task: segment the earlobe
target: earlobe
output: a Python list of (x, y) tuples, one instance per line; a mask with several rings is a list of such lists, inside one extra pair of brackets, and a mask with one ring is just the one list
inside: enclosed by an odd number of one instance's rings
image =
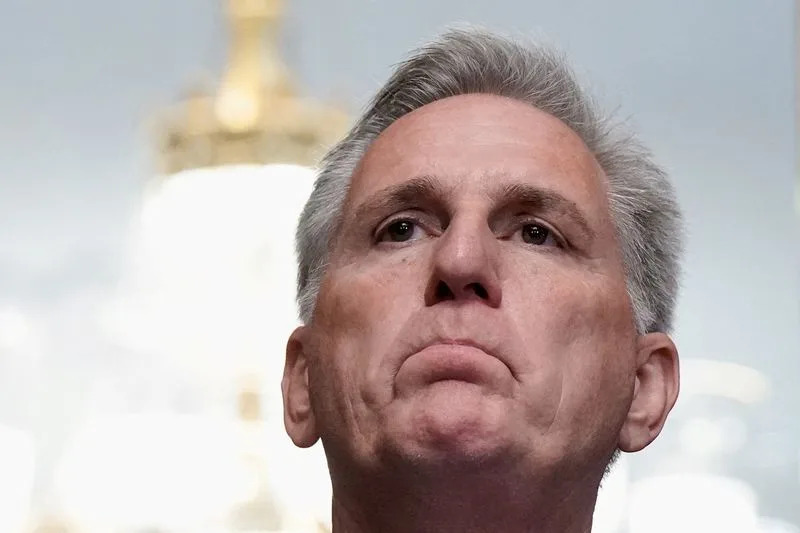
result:
[(667, 334), (656, 332), (640, 336), (637, 342), (637, 366), (633, 399), (626, 419), (620, 432), (619, 449), (628, 452), (639, 451), (651, 443), (659, 434), (670, 411), (676, 402), (679, 390), (679, 365), (677, 348)]
[(307, 350), (307, 326), (300, 326), (294, 330), (287, 343), (285, 366), (281, 386), (284, 405), (284, 419), (285, 429), (296, 446), (303, 447), (312, 446), (318, 439), (314, 413), (311, 405), (308, 374)]

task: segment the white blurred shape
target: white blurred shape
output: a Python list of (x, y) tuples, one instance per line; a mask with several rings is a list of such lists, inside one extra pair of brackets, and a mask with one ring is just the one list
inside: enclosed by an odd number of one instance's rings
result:
[(614, 533), (620, 530), (623, 521), (628, 494), (629, 474), (629, 469), (627, 456), (623, 454), (618, 459), (612, 469), (606, 476), (601, 484), (593, 516), (592, 533)]
[(762, 517), (758, 523), (758, 533), (800, 533), (800, 528), (797, 527), (787, 522), (772, 518)]
[(736, 363), (704, 359), (686, 358), (681, 361), (681, 396), (701, 395), (728, 398), (746, 404), (756, 404), (764, 401), (769, 392), (770, 385), (768, 379), (756, 369)]
[(305, 532), (318, 530), (318, 524), (323, 524), (329, 531), (331, 527), (331, 512), (332, 492), (326, 459), (320, 442), (307, 449), (302, 449), (295, 446), (281, 429), (281, 435), (275, 434), (272, 449), (276, 452), (270, 455), (275, 459), (270, 463), (270, 471), (274, 474), (271, 478), (275, 500), (279, 503), (283, 516), (284, 530), (289, 531)]
[(317, 175), (314, 170), (294, 165), (244, 165), (190, 170), (163, 178), (146, 196), (135, 233), (131, 267), (118, 296), (106, 313), (106, 324), (116, 341), (130, 350), (173, 362), (176, 366), (200, 379), (216, 383), (246, 375), (261, 376), (271, 396), (264, 402), (273, 415), (280, 415), (279, 385), (287, 337), (298, 322), (294, 299), (296, 271), (293, 239), (297, 221)]
[(0, 532), (17, 533), (24, 531), (30, 509), (35, 467), (35, 452), (34, 441), (31, 435), (26, 432), (0, 424)]
[(746, 425), (741, 419), (734, 417), (728, 417), (712, 419), (703, 417), (692, 417), (685, 422), (680, 431), (680, 439), (683, 449), (690, 454), (709, 457), (719, 453), (736, 451), (742, 447), (746, 438)]
[[(205, 383), (207, 391), (232, 390), (240, 378), (254, 376), (263, 384), (266, 440), (261, 448), (273, 497), (291, 530), (308, 530), (319, 521), (330, 523), (330, 483), (321, 446), (302, 451), (294, 447), (283, 429), (280, 387), (286, 341), (298, 321), (294, 298), (296, 274), (294, 237), (297, 221), (317, 176), (314, 170), (293, 165), (241, 166), (194, 169), (162, 178), (146, 195), (135, 230), (131, 261), (117, 297), (105, 312), (106, 326), (116, 342), (132, 352), (170, 363), (189, 383)], [(97, 430), (83, 439), (96, 443), (75, 445), (77, 457), (66, 470), (63, 494), (76, 513), (92, 513), (100, 497), (108, 509), (116, 509), (115, 516), (97, 516), (109, 523), (122, 519), (145, 526), (140, 517), (197, 530), (232, 504), (231, 491), (222, 487), (242, 482), (228, 479), (236, 466), (214, 459), (241, 440), (231, 428), (221, 428), (204, 437), (197, 430), (182, 430), (187, 436), (174, 435), (179, 427), (142, 427), (120, 440), (110, 436), (122, 430), (112, 423), (98, 440)], [(116, 449), (125, 448), (140, 466), (111, 477), (103, 472), (119, 459)], [(165, 435), (160, 443), (125, 444), (161, 432)], [(115, 497), (97, 488), (113, 483), (120, 488)], [(91, 480), (81, 479), (81, 469), (92, 468)], [(188, 455), (179, 453), (179, 448), (197, 449)], [(184, 500), (174, 502), (180, 486)], [(131, 483), (113, 481), (127, 475)], [(191, 510), (209, 516), (202, 521)], [(202, 486), (213, 483), (217, 489)]]
[(252, 474), (239, 460), (237, 435), (231, 423), (197, 416), (157, 413), (119, 416), (94, 420), (84, 427), (70, 444), (56, 473), (55, 487), (62, 511), (82, 527), (106, 531), (154, 527), (170, 530), (199, 529), (221, 521), (236, 503), (245, 501), (253, 496)]
[(756, 496), (752, 487), (740, 480), (728, 477), (705, 474), (682, 473), (645, 478), (632, 486), (629, 507), (629, 533), (707, 533), (713, 531), (732, 533), (758, 533)]
[(9, 304), (0, 307), (0, 356), (6, 354), (10, 354), (14, 357), (20, 357), (28, 359), (35, 359), (38, 355), (38, 344), (34, 327), (30, 318), (23, 313), (19, 308)]

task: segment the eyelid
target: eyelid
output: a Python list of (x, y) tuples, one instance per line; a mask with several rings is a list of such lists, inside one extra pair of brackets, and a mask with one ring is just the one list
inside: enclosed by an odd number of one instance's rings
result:
[(373, 242), (380, 242), (380, 238), (381, 236), (391, 224), (401, 221), (407, 221), (411, 222), (417, 226), (423, 231), (429, 234), (435, 233), (430, 228), (430, 224), (426, 224), (423, 217), (413, 211), (403, 211), (392, 215), (381, 222), (376, 228), (373, 233)]
[(524, 226), (530, 224), (534, 224), (542, 226), (548, 230), (552, 235), (558, 247), (565, 249), (571, 249), (571, 245), (561, 232), (556, 229), (554, 225), (541, 219), (541, 218), (529, 215), (522, 215), (514, 217), (514, 221), (512, 235), (518, 231)]

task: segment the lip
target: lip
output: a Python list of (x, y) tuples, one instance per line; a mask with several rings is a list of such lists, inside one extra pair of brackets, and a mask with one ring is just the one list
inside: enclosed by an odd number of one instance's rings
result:
[(441, 337), (437, 336), (428, 342), (418, 347), (414, 352), (418, 352), (431, 347), (440, 346), (461, 346), (476, 349), (493, 358), (498, 360), (506, 366), (509, 366), (508, 361), (493, 348), (481, 342), (471, 338)]
[(409, 355), (404, 362), (397, 376), (399, 389), (415, 388), (443, 381), (454, 381), (478, 384), (488, 384), (494, 382), (508, 370), (504, 362), (495, 356), (485, 345), (472, 339), (456, 338), (437, 338), (426, 343)]
[(487, 362), (491, 361), (485, 351), (471, 344), (445, 343), (435, 343), (418, 352), (417, 356), (425, 359), (418, 364), (427, 383), (450, 380), (477, 383), (485, 380)]
[(448, 338), (437, 338), (427, 344), (423, 348), (440, 345), (446, 346), (450, 345), (459, 346), (464, 346), (476, 348), (484, 352), (488, 355), (493, 355), (487, 347), (480, 343), (471, 339), (464, 339), (456, 338), (452, 339)]

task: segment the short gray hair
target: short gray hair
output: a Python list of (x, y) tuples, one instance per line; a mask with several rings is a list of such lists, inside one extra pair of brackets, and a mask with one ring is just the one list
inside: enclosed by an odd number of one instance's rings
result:
[(318, 177), (300, 218), (296, 236), (298, 260), (297, 297), (301, 319), (306, 323), (311, 321), (318, 294), (353, 173), (373, 141), (397, 119), (429, 103), (452, 96), (473, 93), (486, 93), (517, 99), (555, 116), (579, 135), (605, 171), (609, 184), (609, 203), (625, 266), (628, 291), (638, 332), (670, 331), (678, 286), (682, 240), (681, 216), (672, 187), (664, 171), (653, 162), (650, 153), (629, 133), (598, 110), (595, 104), (579, 85), (569, 66), (561, 55), (541, 45), (508, 39), (480, 29), (449, 30), (435, 41), (419, 49), (408, 59), (400, 64), (344, 139), (332, 148), (322, 160)]

